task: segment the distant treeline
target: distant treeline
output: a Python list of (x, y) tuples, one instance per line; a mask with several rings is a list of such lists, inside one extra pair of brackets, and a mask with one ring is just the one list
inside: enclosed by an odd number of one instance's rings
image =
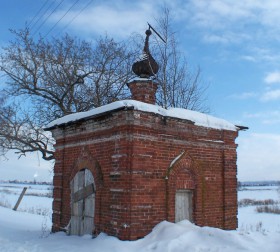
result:
[(3, 181), (5, 180), (0, 180), (0, 183), (6, 183), (21, 184), (25, 184), (29, 185), (31, 184), (35, 185), (33, 184), (44, 185), (50, 185), (54, 184), (52, 182), (38, 181), (25, 181), (15, 180), (11, 180)]
[(240, 182), (239, 180), (238, 185), (239, 187), (246, 186), (280, 186), (280, 181), (252, 181)]

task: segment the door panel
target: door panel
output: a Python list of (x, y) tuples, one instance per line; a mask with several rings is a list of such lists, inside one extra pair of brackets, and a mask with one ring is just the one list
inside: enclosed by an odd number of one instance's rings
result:
[(94, 226), (94, 218), (95, 200), (95, 196), (94, 179), (91, 172), (87, 168), (78, 172), (73, 179), (70, 184), (71, 190), (71, 211), (70, 234), (73, 235), (77, 235), (92, 234)]
[(193, 194), (191, 190), (178, 190), (177, 192), (176, 190), (175, 201), (175, 222), (179, 222), (179, 221), (187, 219), (187, 220), (192, 221), (192, 213), (193, 207), (192, 200)]

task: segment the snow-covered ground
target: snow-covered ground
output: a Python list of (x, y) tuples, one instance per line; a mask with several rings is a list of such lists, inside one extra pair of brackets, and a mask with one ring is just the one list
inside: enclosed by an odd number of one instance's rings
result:
[[(144, 238), (133, 242), (125, 241), (121, 241), (116, 238), (102, 234), (93, 239), (88, 235), (82, 237), (68, 236), (63, 233), (49, 234), (51, 225), (50, 215), (52, 199), (44, 196), (49, 196), (49, 186), (30, 185), (26, 192), (30, 194), (24, 197), (18, 212), (11, 210), (15, 203), (23, 185), (20, 186), (10, 187), (5, 184), (0, 184), (0, 205), (7, 205), (12, 208), (0, 207), (0, 252), (13, 251), (24, 251), (29, 252), (36, 251), (65, 251), (69, 252), (76, 251), (82, 252), (86, 251), (111, 252), (131, 252), (154, 251), (163, 252), (167, 251), (186, 252), (199, 252), (207, 251), (214, 252), (257, 251), (280, 252), (280, 215), (266, 214), (261, 214), (254, 211), (254, 206), (243, 207), (239, 209), (239, 229), (236, 231), (224, 231), (219, 229), (207, 227), (198, 227), (192, 224), (187, 221), (183, 221), (175, 224), (164, 221), (157, 225), (151, 233)], [(279, 195), (275, 187), (269, 187), (267, 191), (260, 187), (256, 188), (257, 189), (248, 187), (249, 190), (239, 191), (239, 199), (249, 198), (254, 199), (270, 199), (279, 200)], [(39, 209), (40, 207), (49, 209), (48, 213), (37, 212), (29, 209)]]
[(52, 208), (52, 186), (48, 185), (30, 184), (18, 184), (0, 183), (0, 206), (3, 205), (9, 208), (13, 208), (15, 205), (23, 188), (27, 186), (27, 190), (18, 208), (18, 211), (25, 212), (41, 214), (47, 215), (51, 216)]
[[(273, 232), (275, 231), (279, 233), (279, 240), (280, 238), (280, 215), (264, 213), (257, 213), (255, 210), (257, 206), (247, 206), (245, 207), (239, 207), (238, 212), (238, 221), (239, 231), (246, 230), (254, 230), (258, 229), (264, 232)], [(275, 201), (280, 201), (280, 192), (277, 191), (278, 187), (274, 186), (262, 186), (258, 187), (245, 187), (240, 191), (238, 193), (238, 200), (246, 199), (261, 200), (271, 199)], [(278, 251), (280, 252), (280, 243)]]

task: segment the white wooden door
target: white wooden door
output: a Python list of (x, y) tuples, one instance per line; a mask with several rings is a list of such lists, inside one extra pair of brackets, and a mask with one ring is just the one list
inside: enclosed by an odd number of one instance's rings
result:
[(193, 208), (192, 199), (193, 195), (192, 191), (188, 190), (178, 190), (177, 192), (176, 190), (175, 201), (175, 222), (179, 222), (179, 221), (187, 219), (187, 220), (192, 221), (192, 216)]
[(94, 179), (92, 174), (87, 168), (78, 172), (73, 179), (70, 184), (71, 190), (71, 210), (70, 235), (77, 235), (92, 234), (94, 226), (94, 221), (95, 199), (95, 194)]

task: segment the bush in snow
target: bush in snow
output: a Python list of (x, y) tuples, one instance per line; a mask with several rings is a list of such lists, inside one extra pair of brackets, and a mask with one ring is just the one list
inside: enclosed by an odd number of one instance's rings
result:
[(247, 199), (243, 199), (238, 202), (238, 206), (241, 207), (248, 206), (265, 205), (274, 205), (279, 203), (279, 202), (272, 199), (258, 200), (253, 199), (249, 199), (245, 198)]
[(278, 205), (274, 205), (272, 206), (260, 206), (256, 208), (256, 211), (259, 213), (267, 213), (280, 214), (280, 207)]
[(9, 202), (2, 193), (0, 199), (0, 206), (8, 208), (11, 208), (11, 204)]

